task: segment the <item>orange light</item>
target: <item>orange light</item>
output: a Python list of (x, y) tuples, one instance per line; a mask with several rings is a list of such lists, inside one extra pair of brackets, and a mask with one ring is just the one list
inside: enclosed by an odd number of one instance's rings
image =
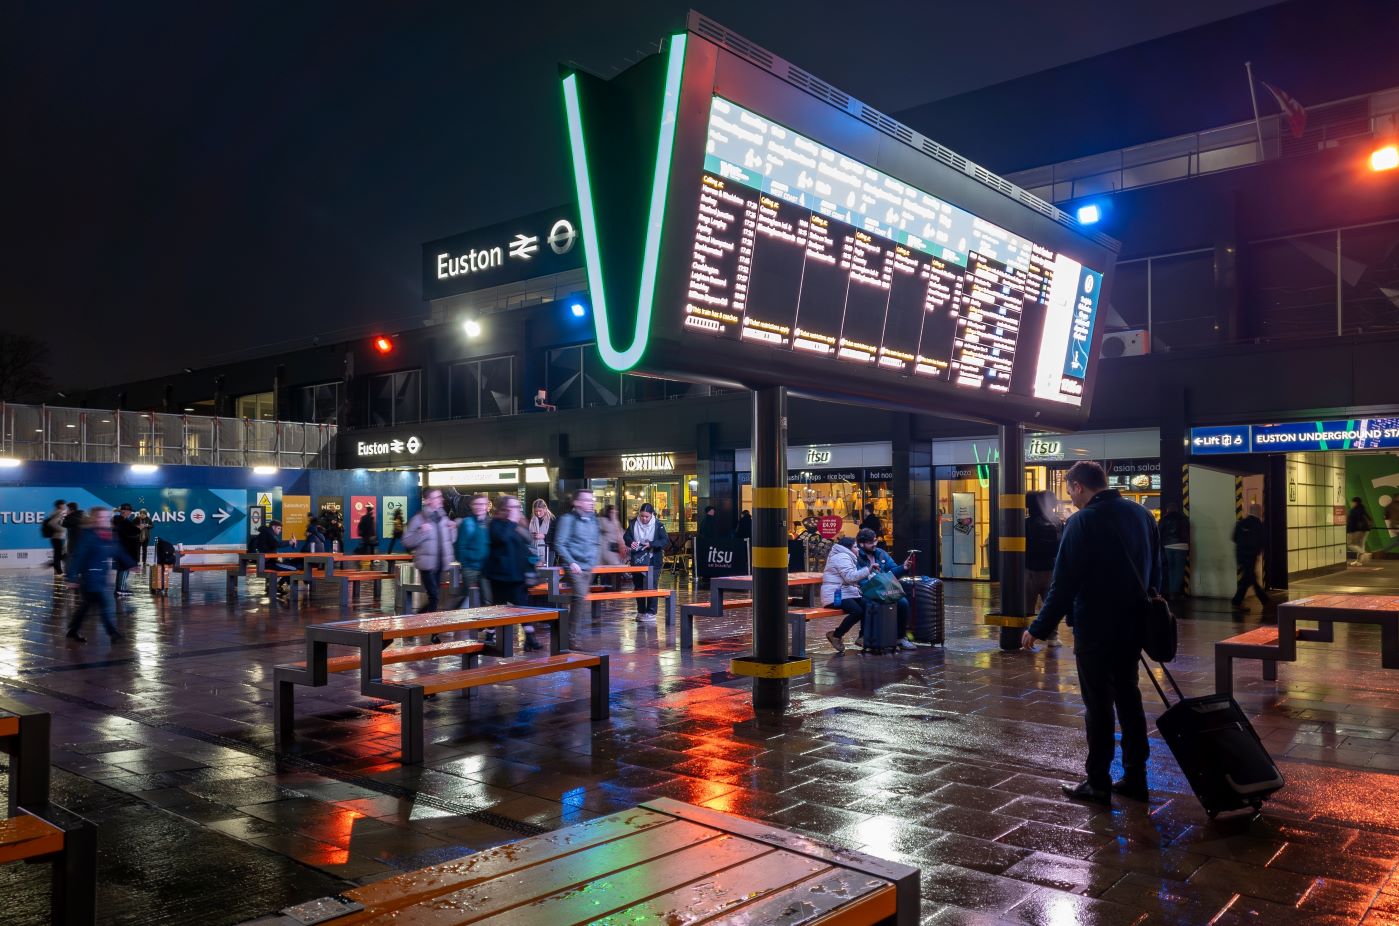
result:
[(373, 343), (376, 350), (381, 354), (389, 354), (393, 349), (393, 343), (390, 338), (383, 336), (379, 336), (374, 339)]
[(1399, 145), (1391, 144), (1379, 148), (1371, 153), (1369, 161), (1371, 170), (1378, 172), (1399, 168)]

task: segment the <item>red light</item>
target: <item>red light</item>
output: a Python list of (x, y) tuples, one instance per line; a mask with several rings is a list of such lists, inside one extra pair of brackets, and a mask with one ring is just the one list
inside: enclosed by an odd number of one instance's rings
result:
[(393, 342), (390, 338), (383, 336), (379, 336), (374, 339), (373, 343), (375, 350), (381, 354), (389, 354), (393, 349)]
[(1399, 145), (1391, 144), (1379, 148), (1373, 151), (1370, 156), (1369, 163), (1372, 170), (1378, 172), (1392, 170), (1399, 167)]

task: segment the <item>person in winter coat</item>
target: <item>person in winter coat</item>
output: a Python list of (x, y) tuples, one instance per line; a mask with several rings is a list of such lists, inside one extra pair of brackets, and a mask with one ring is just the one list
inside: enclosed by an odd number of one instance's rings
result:
[(125, 639), (114, 623), (114, 600), (108, 591), (107, 576), (114, 566), (119, 569), (129, 569), (136, 564), (113, 538), (111, 510), (102, 506), (92, 508), (84, 522), (78, 544), (69, 557), (68, 581), (79, 589), (80, 603), (73, 613), (68, 625), (66, 637), (77, 642), (86, 642), (80, 631), (88, 610), (92, 607), (96, 607), (105, 630), (113, 642)]
[(297, 552), (310, 553), (328, 552), (328, 542), (317, 518), (310, 518), (307, 524), (304, 538)]
[(592, 572), (598, 561), (600, 532), (595, 510), (595, 499), (591, 490), (586, 488), (575, 491), (573, 499), (573, 509), (559, 518), (555, 538), (555, 546), (570, 593), (569, 619), (564, 640), (565, 647), (571, 650), (579, 648), (581, 628), (589, 610), (587, 599), (592, 587)]
[(603, 565), (618, 565), (622, 563), (623, 533), (615, 505), (609, 504), (604, 509), (599, 522), (599, 563)]
[(1266, 532), (1260, 516), (1261, 508), (1255, 504), (1250, 506), (1249, 515), (1236, 522), (1232, 537), (1234, 542), (1239, 580), (1231, 605), (1236, 610), (1245, 610), (1244, 600), (1249, 588), (1253, 588), (1263, 607), (1268, 608), (1273, 603), (1257, 576), (1257, 561), (1264, 551)]
[(843, 634), (864, 618), (865, 608), (860, 584), (870, 576), (870, 566), (861, 565), (854, 550), (855, 540), (848, 536), (839, 536), (827, 555), (820, 594), (823, 607), (842, 609), (846, 614), (837, 630), (827, 632), (826, 638), (838, 655), (844, 653)]
[[(140, 531), (136, 524), (135, 515), (129, 503), (122, 503), (119, 512), (113, 517), (112, 524), (115, 539), (134, 566), (140, 554)], [(133, 593), (128, 588), (129, 567), (119, 566), (116, 573), (115, 594), (119, 596), (129, 596)]]
[[(262, 527), (254, 539), (253, 551), (264, 554), (265, 569), (281, 573), (289, 573), (297, 571), (295, 566), (276, 559), (275, 554), (283, 552), (282, 525), (279, 520), (272, 520)], [(283, 576), (278, 578), (277, 589), (279, 593), (286, 592), (290, 586), (290, 577)]]
[(151, 542), (153, 521), (147, 509), (143, 508), (136, 514), (135, 523), (139, 531), (140, 557), (140, 563), (143, 567), (148, 564), (149, 556), (149, 549)]
[(752, 517), (751, 512), (747, 510), (742, 511), (734, 532), (734, 538), (741, 540), (751, 540), (752, 534)]
[[(1051, 497), (1046, 492), (1032, 492), (1026, 494), (1027, 514), (1025, 523), (1027, 584), (1026, 591), (1026, 605), (1036, 615), (1041, 604), (1047, 598), (1052, 581), (1054, 565), (1061, 539), (1062, 527), (1053, 511)], [(1058, 627), (1051, 632), (1047, 644), (1051, 647), (1061, 646)]]
[(1367, 561), (1368, 555), (1364, 549), (1369, 532), (1375, 528), (1361, 497), (1352, 497), (1352, 504), (1346, 515), (1346, 538), (1347, 548), (1355, 553), (1354, 560), (1348, 565), (1360, 565)]
[[(513, 496), (501, 495), (496, 500), (488, 529), (490, 544), (483, 574), (490, 583), (496, 604), (528, 605), (528, 589), (535, 576), (537, 560), (536, 547), (531, 533), (524, 527), (521, 502)], [(542, 648), (535, 637), (533, 625), (525, 625), (525, 649), (537, 650)]]
[[(878, 547), (878, 538), (872, 529), (861, 529), (856, 536), (852, 550), (857, 568), (851, 575), (859, 576), (854, 584), (855, 596), (859, 601), (859, 614), (845, 605), (847, 586), (841, 588), (841, 608), (846, 611), (846, 616), (834, 632), (828, 633), (827, 639), (839, 655), (844, 653), (843, 637), (848, 630), (863, 619), (865, 612), (865, 605), (859, 584), (876, 572), (886, 572), (895, 577), (901, 576), (911, 568), (911, 556), (902, 565), (896, 564), (891, 556), (884, 550)], [(908, 600), (904, 596), (896, 604), (898, 646), (902, 649), (914, 649), (915, 645), (906, 638), (910, 613)], [(823, 599), (827, 581), (826, 576), (830, 575), (830, 557), (837, 555), (834, 546), (827, 560), (827, 572), (823, 577)]]
[(478, 589), (477, 601), (482, 605), (491, 603), (493, 599), (489, 583), (482, 581), (482, 573), (490, 548), (489, 528), (491, 503), (487, 495), (479, 494), (470, 500), (469, 509), (457, 523), (457, 534), (455, 544), (455, 557), (461, 569), (461, 587), (463, 603), (470, 604), (472, 588)]
[(63, 526), (66, 533), (66, 556), (71, 559), (80, 538), (84, 515), (77, 502), (68, 502), (67, 506), (68, 510), (63, 520)]
[(533, 504), (533, 511), (527, 526), (534, 543), (537, 563), (547, 565), (551, 563), (551, 552), (554, 540), (555, 519), (544, 498), (537, 498)]
[[(631, 565), (648, 566), (648, 571), (644, 575), (644, 587), (649, 590), (658, 588), (660, 573), (664, 554), (669, 542), (665, 527), (656, 516), (653, 505), (649, 502), (643, 504), (623, 536), (624, 545), (629, 551)], [(637, 620), (650, 623), (656, 620), (658, 598), (637, 598)]]
[(63, 572), (65, 554), (66, 530), (63, 523), (69, 511), (64, 500), (60, 499), (55, 502), (55, 507), (44, 523), (44, 534), (49, 539), (52, 549), (53, 560), (52, 565), (55, 577), (61, 576)]
[(366, 505), (364, 514), (358, 523), (357, 531), (360, 543), (359, 550), (362, 555), (373, 555), (377, 554), (378, 536), (374, 505)]
[(442, 571), (450, 565), (456, 536), (456, 526), (446, 515), (443, 509), (443, 493), (434, 487), (423, 496), (422, 508), (408, 523), (404, 538), (404, 547), (413, 554), (413, 561), (420, 574), (427, 601), (419, 613), (438, 611)]
[(402, 510), (396, 508), (393, 513), (391, 520), (391, 536), (386, 553), (391, 554), (395, 551), (395, 546), (401, 544), (405, 531), (405, 523)]

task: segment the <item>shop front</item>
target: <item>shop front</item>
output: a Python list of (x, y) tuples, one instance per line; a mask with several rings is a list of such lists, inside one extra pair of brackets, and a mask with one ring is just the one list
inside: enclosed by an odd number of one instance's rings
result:
[[(864, 508), (870, 507), (879, 523), (877, 531), (883, 544), (892, 546), (894, 539), (894, 472), (892, 464), (892, 445), (886, 442), (797, 446), (788, 448), (789, 538), (797, 539), (809, 524), (827, 539), (843, 536), (854, 536), (868, 517)], [(739, 488), (738, 509), (752, 510), (751, 452), (739, 449), (736, 454)]]
[(584, 460), (584, 475), (587, 486), (593, 491), (598, 510), (603, 511), (607, 505), (616, 505), (620, 519), (624, 525), (634, 518), (643, 504), (650, 503), (669, 534), (679, 539), (694, 533), (701, 512), (697, 511), (699, 492), (697, 456), (694, 452), (639, 450), (634, 452), (591, 457)]
[[(996, 490), (1000, 450), (996, 437), (934, 441), (932, 450), (939, 546), (938, 577), (987, 580), (997, 578), (994, 529), (999, 517)], [(1048, 492), (1056, 515), (1062, 520), (1072, 513), (1065, 477), (1069, 467), (1081, 460), (1094, 460), (1104, 465), (1111, 485), (1159, 516), (1161, 488), (1160, 438), (1158, 429), (1135, 429), (1119, 431), (1027, 435), (1025, 443), (1025, 490)]]

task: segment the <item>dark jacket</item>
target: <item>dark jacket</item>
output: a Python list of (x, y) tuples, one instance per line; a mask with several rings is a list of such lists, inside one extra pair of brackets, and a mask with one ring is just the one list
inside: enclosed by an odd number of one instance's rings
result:
[(358, 524), (358, 536), (361, 542), (370, 543), (376, 542), (378, 538), (375, 516), (371, 513), (366, 513), (361, 518)]
[(1265, 542), (1265, 531), (1262, 521), (1255, 516), (1250, 515), (1236, 522), (1232, 537), (1235, 547), (1236, 559), (1239, 564), (1250, 563), (1262, 552)]
[(68, 576), (77, 578), (82, 592), (102, 594), (107, 591), (107, 577), (114, 564), (119, 568), (128, 569), (136, 565), (135, 560), (126, 553), (115, 540), (102, 537), (96, 530), (83, 530), (76, 548), (67, 566)]
[(1039, 640), (1047, 639), (1066, 615), (1074, 629), (1076, 650), (1141, 646), (1141, 619), (1145, 609), (1145, 585), (1149, 588), (1162, 588), (1161, 548), (1156, 522), (1147, 508), (1121, 497), (1118, 491), (1109, 489), (1097, 493), (1083, 510), (1072, 516), (1065, 525), (1048, 596), (1028, 632)]
[(304, 539), (299, 547), (298, 552), (309, 553), (329, 552), (329, 544), (319, 525), (308, 526)]
[(751, 539), (752, 533), (752, 520), (751, 515), (744, 514), (740, 518), (734, 532), (735, 539)]
[(517, 583), (527, 581), (528, 576), (533, 573), (537, 559), (531, 535), (513, 522), (502, 518), (491, 518), (488, 526), (489, 550), (482, 573), (489, 580), (497, 582)]
[(1190, 538), (1190, 525), (1189, 520), (1181, 511), (1172, 511), (1163, 515), (1160, 522), (1159, 530), (1163, 547), (1172, 544), (1189, 544)]
[(469, 511), (458, 523), (454, 549), (456, 561), (465, 569), (478, 571), (482, 569), (489, 553), (490, 545), (489, 525), (492, 519), (488, 518), (484, 523), (477, 520), (474, 514)]
[(906, 571), (901, 564), (896, 563), (891, 555), (884, 549), (876, 547), (873, 553), (867, 553), (857, 544), (854, 548), (858, 564), (862, 567), (868, 566), (871, 562), (877, 563), (881, 571), (889, 573), (896, 577), (903, 575)]
[(1042, 516), (1031, 516), (1026, 518), (1025, 526), (1026, 544), (1026, 569), (1034, 572), (1053, 571), (1061, 540), (1061, 525)]
[[(649, 565), (660, 566), (665, 551), (669, 542), (669, 538), (663, 523), (658, 518), (653, 516), (655, 531), (649, 547), (652, 555)], [(629, 556), (634, 559), (638, 551), (631, 551), (637, 519), (633, 519), (630, 525), (623, 534), (623, 541), (629, 552)]]
[(1367, 532), (1373, 530), (1374, 525), (1367, 511), (1363, 505), (1352, 505), (1346, 515), (1346, 529), (1347, 533), (1358, 532)]
[(282, 540), (274, 532), (270, 525), (264, 525), (254, 539), (253, 547), (255, 552), (266, 554), (274, 554), (281, 551)]
[(862, 529), (868, 529), (873, 531), (877, 538), (883, 538), (884, 534), (884, 526), (882, 521), (877, 515), (871, 514), (864, 517), (859, 526)]
[(712, 542), (719, 538), (717, 515), (711, 514), (706, 514), (702, 518), (698, 526), (697, 532), (698, 536)]
[(114, 538), (128, 556), (134, 558), (139, 555), (141, 543), (141, 530), (134, 516), (129, 518), (119, 514), (115, 514), (112, 523)]

